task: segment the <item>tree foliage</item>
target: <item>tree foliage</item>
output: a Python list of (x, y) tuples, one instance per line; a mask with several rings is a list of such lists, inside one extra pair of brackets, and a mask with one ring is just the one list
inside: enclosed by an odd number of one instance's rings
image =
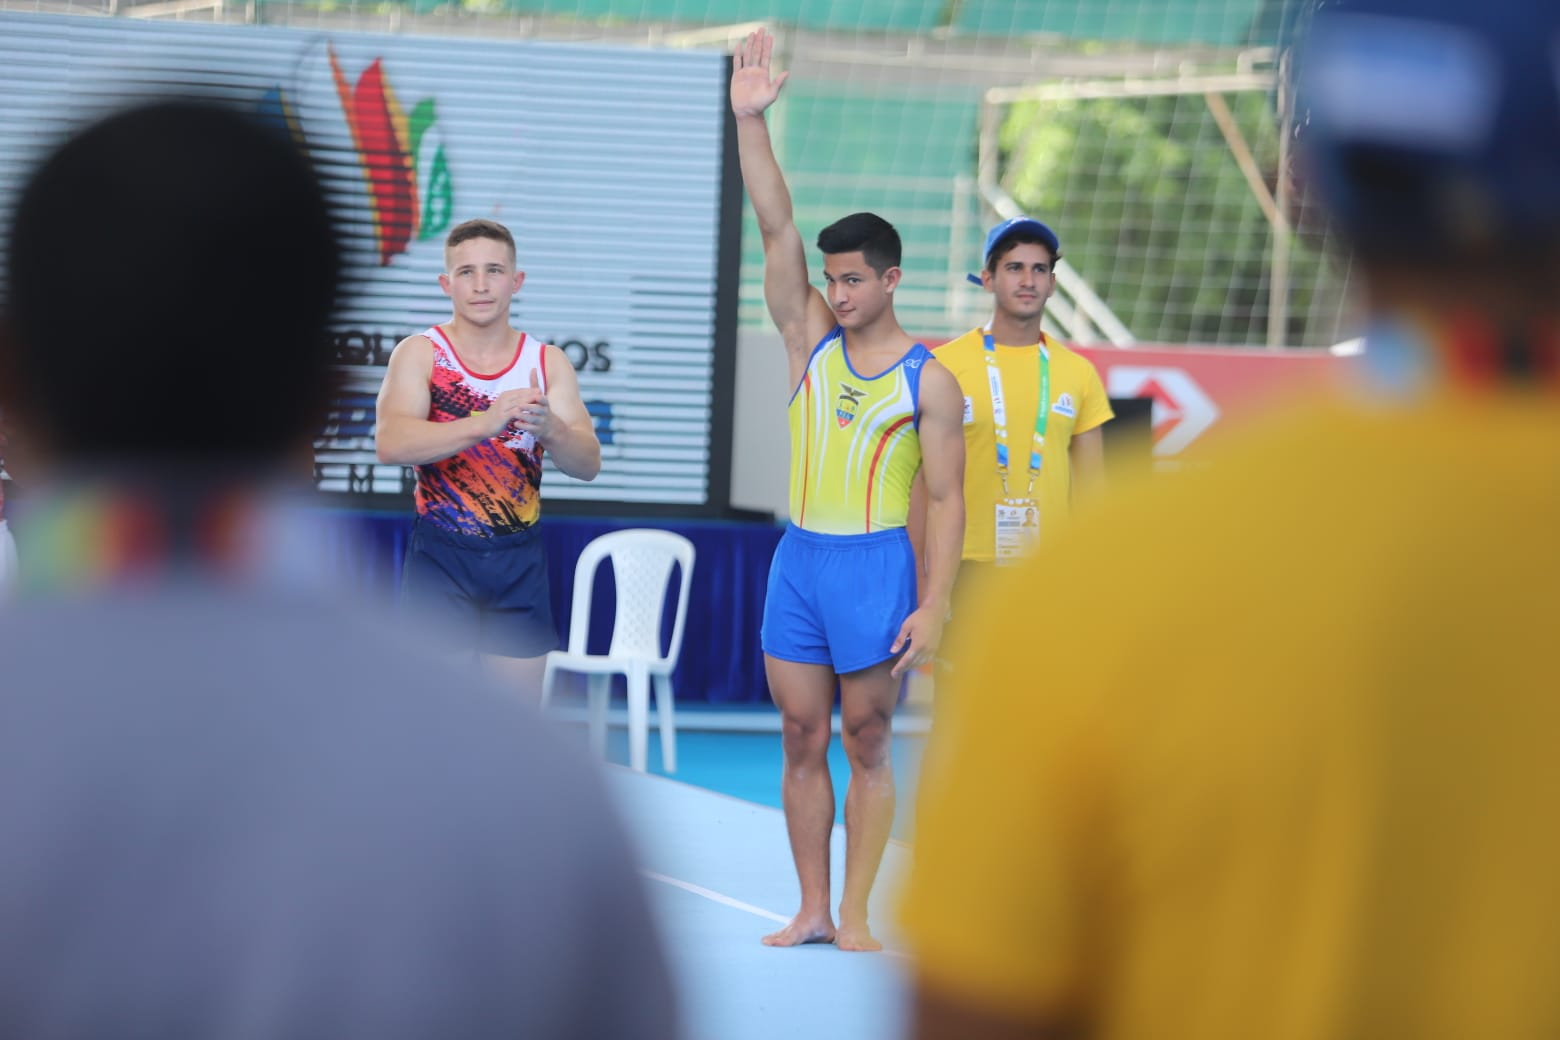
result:
[[(1251, 345), (1266, 343), (1274, 233), (1228, 146), (1202, 94), (1161, 97), (1020, 103), (1011, 109), (1001, 131), (1006, 190), (1029, 212), (1046, 220), (1058, 231), (1067, 260), (1141, 340), (1175, 343)], [(1304, 225), (1290, 240), (1286, 345), (1325, 345), (1336, 341), (1342, 293), (1340, 274), (1316, 231)], [(1270, 97), (1257, 93), (1226, 95), (1226, 101), (1271, 192), (1277, 184), (1279, 161), (1278, 125)]]

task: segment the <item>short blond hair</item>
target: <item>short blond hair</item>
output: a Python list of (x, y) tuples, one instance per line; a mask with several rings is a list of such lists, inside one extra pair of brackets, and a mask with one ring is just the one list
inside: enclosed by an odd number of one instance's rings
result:
[(495, 221), (484, 219), (473, 219), (461, 223), (452, 228), (448, 234), (444, 245), (447, 264), (449, 250), (467, 241), (483, 238), (501, 242), (508, 246), (512, 261), (516, 258), (516, 248), (513, 236), (507, 227)]

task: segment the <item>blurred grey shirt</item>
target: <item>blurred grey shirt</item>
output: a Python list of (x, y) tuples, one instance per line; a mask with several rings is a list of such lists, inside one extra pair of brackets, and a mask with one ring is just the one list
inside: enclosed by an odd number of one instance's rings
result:
[(15, 604), (0, 614), (0, 1035), (11, 1037), (303, 1038), (668, 1037), (676, 1034), (671, 984), (629, 849), (597, 770), (567, 734), (561, 742), (529, 707), (486, 686), (482, 678), (409, 649), (420, 640), (386, 615), (276, 590), (236, 591), (195, 579), (133, 597), (106, 593)]

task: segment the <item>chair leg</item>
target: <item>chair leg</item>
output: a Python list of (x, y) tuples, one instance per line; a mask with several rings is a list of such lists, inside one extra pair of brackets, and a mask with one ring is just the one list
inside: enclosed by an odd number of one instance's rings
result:
[(633, 770), (643, 772), (647, 770), (648, 715), (649, 684), (647, 671), (640, 667), (632, 667), (627, 674), (627, 698), (630, 753), (630, 765)]
[(538, 706), (539, 710), (547, 707), (551, 698), (557, 672), (551, 659), (545, 661), (541, 687), (541, 692)]
[(611, 676), (604, 674), (589, 674), (587, 692), (588, 706), (588, 729), (590, 745), (601, 758), (606, 759), (606, 740), (607, 716), (610, 697)]
[(664, 772), (670, 774), (676, 773), (676, 742), (673, 686), (669, 675), (658, 674), (653, 677), (655, 694), (655, 701), (658, 714)]

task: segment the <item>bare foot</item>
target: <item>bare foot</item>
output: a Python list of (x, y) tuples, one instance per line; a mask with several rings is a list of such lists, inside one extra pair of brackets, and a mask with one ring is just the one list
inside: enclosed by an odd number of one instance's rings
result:
[(834, 942), (840, 950), (862, 952), (875, 952), (882, 950), (882, 944), (872, 936), (865, 920), (847, 923), (842, 917)]
[(763, 937), (762, 941), (765, 945), (775, 947), (789, 947), (799, 945), (817, 943), (831, 943), (835, 941), (836, 932), (832, 919), (826, 914), (819, 916), (804, 916), (800, 913), (782, 929)]

